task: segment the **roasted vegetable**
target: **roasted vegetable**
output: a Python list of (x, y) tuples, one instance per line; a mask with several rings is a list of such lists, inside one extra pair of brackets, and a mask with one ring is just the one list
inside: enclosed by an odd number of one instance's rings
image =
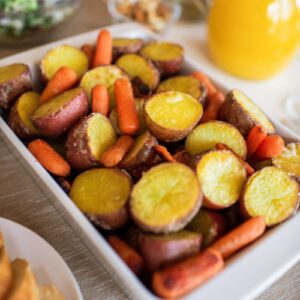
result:
[(215, 147), (217, 143), (221, 143), (226, 145), (238, 155), (243, 158), (246, 158), (247, 152), (247, 148), (246, 143), (243, 137), (237, 129), (229, 124), (224, 122), (218, 121), (211, 121), (197, 126), (187, 137), (185, 144), (185, 147), (188, 152), (194, 155), (202, 153)]
[(43, 78), (48, 81), (52, 78), (59, 68), (63, 67), (68, 67), (76, 72), (79, 78), (88, 70), (89, 66), (89, 62), (87, 56), (79, 49), (75, 47), (67, 45), (62, 45), (64, 46), (59, 46), (50, 50), (42, 60), (40, 65)]
[(0, 67), (0, 108), (7, 109), (11, 107), (18, 96), (32, 88), (31, 76), (30, 71), (27, 65), (23, 64), (11, 64), (11, 65)]
[(72, 126), (78, 122), (80, 118), (84, 117), (88, 111), (88, 102), (87, 97), (85, 91), (81, 88), (76, 88), (65, 92), (46, 102), (39, 106), (31, 116), (31, 121), (41, 134), (47, 137), (54, 138), (61, 136), (67, 132)]
[(134, 186), (130, 202), (130, 209), (132, 218), (135, 222), (142, 230), (155, 233), (166, 233), (175, 232), (185, 227), (188, 222), (194, 217), (201, 205), (202, 201), (202, 194), (196, 177), (193, 171), (185, 165), (176, 163), (164, 163), (150, 169), (149, 171), (145, 173), (138, 183)]
[(299, 188), (298, 183), (289, 176), (288, 173), (276, 167), (270, 166), (272, 167), (266, 167), (252, 175), (246, 184), (241, 203), (242, 214), (249, 217), (261, 216), (265, 218), (266, 225), (270, 227), (282, 222), (291, 216), (296, 212), (299, 203), (298, 196)]
[(180, 92), (170, 92), (172, 91), (156, 94), (145, 102), (144, 108), (145, 122), (150, 132), (160, 141), (171, 142), (179, 141), (189, 134), (201, 118), (203, 111), (202, 105), (194, 98), (187, 94)]
[(113, 40), (113, 60), (115, 60), (122, 55), (132, 53), (136, 53), (140, 50), (144, 43), (142, 39), (136, 38), (116, 38), (114, 39)]
[(220, 110), (221, 114), (221, 118), (236, 127), (243, 135), (247, 135), (253, 127), (257, 125), (261, 125), (269, 134), (273, 134), (275, 132), (275, 128), (268, 118), (256, 105), (256, 104), (240, 91), (235, 89), (230, 92), (227, 96)]
[(140, 50), (141, 55), (150, 60), (154, 63), (159, 70), (162, 76), (168, 76), (173, 75), (179, 73), (182, 67), (183, 62), (184, 58), (184, 49), (180, 45), (168, 42), (152, 42), (154, 43), (149, 43), (142, 47), (141, 52)]
[(70, 191), (70, 197), (82, 212), (96, 225), (103, 229), (110, 230), (119, 228), (126, 224), (128, 220), (128, 215), (126, 206), (131, 190), (131, 181), (128, 175), (117, 169), (96, 168), (85, 172), (84, 172), (77, 176), (74, 181)]
[(11, 265), (7, 254), (3, 244), (0, 243), (0, 299), (6, 299), (6, 297), (5, 297), (9, 290), (13, 282), (13, 274)]
[(31, 114), (36, 110), (39, 104), (39, 94), (32, 92), (25, 92), (17, 101), (13, 106), (10, 112), (9, 119), (9, 125), (14, 132), (22, 139), (30, 139), (35, 137), (38, 135), (38, 131), (32, 123), (30, 119)]
[(230, 151), (222, 150), (224, 151), (212, 151), (202, 156), (197, 166), (197, 176), (200, 183), (200, 186), (204, 195), (204, 200), (203, 205), (208, 208), (217, 209), (222, 209), (232, 205), (238, 201), (247, 179), (247, 172), (240, 160)]
[(99, 165), (100, 158), (103, 152), (114, 143), (116, 139), (116, 135), (109, 120), (104, 116), (98, 113), (92, 113), (73, 127), (68, 136), (66, 142), (66, 152), (67, 158), (73, 168), (76, 170), (82, 171)]

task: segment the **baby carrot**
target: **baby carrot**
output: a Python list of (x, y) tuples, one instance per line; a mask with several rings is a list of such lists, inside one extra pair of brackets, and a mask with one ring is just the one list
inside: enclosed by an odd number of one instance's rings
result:
[(191, 75), (206, 86), (208, 94), (208, 97), (210, 97), (215, 93), (217, 92), (217, 89), (208, 77), (203, 73), (199, 71), (193, 71)]
[(259, 146), (264, 140), (267, 136), (267, 133), (263, 127), (259, 125), (257, 125), (251, 129), (246, 139), (248, 156), (252, 156)]
[(246, 221), (222, 237), (214, 243), (211, 247), (212, 248), (220, 252), (223, 258), (226, 259), (248, 244), (259, 238), (265, 231), (266, 227), (265, 221), (263, 217), (254, 217)]
[(102, 65), (107, 65), (111, 64), (112, 60), (112, 48), (113, 50), (112, 44), (112, 40), (111, 33), (107, 30), (104, 29), (99, 32), (96, 46), (94, 58), (93, 63), (93, 67), (96, 67)]
[(71, 88), (75, 85), (78, 80), (78, 77), (75, 71), (70, 68), (66, 67), (61, 67), (54, 75), (48, 83), (46, 87), (43, 91), (40, 97), (40, 102), (45, 102), (51, 99), (61, 93)]
[(176, 161), (170, 153), (166, 147), (159, 145), (155, 145), (157, 146), (154, 146), (155, 151), (166, 161), (171, 162), (176, 162)]
[(28, 149), (44, 168), (51, 173), (58, 176), (65, 177), (69, 175), (70, 173), (70, 166), (49, 144), (43, 140), (39, 139), (37, 139), (29, 143), (28, 148)]
[(98, 84), (92, 88), (92, 112), (98, 112), (106, 116), (107, 116), (109, 112), (110, 102), (109, 94), (107, 89), (104, 85)]
[(223, 102), (224, 102), (225, 98), (222, 92), (215, 92), (209, 97), (208, 98), (208, 104), (206, 108), (200, 121), (200, 123), (203, 123), (218, 119), (218, 117), (219, 111)]
[(89, 44), (84, 44), (81, 48), (81, 49), (85, 54), (87, 56), (89, 63), (90, 68), (91, 66), (93, 61), (94, 55), (94, 50), (95, 52), (93, 45)]
[(152, 281), (153, 290), (162, 298), (178, 298), (204, 283), (209, 279), (221, 271), (224, 265), (222, 257), (218, 251), (209, 248), (201, 253), (195, 255), (170, 266), (160, 271), (155, 272)]
[(100, 162), (106, 167), (114, 167), (120, 162), (121, 162), (125, 155), (129, 150), (132, 146), (134, 142), (133, 138), (130, 137), (125, 135), (118, 138), (118, 140), (101, 155), (101, 157)]
[(116, 236), (112, 235), (108, 237), (108, 241), (111, 246), (123, 260), (134, 273), (138, 275), (141, 274), (144, 264), (143, 258), (132, 248), (129, 245), (119, 238)]
[(242, 158), (233, 151), (226, 145), (224, 144), (219, 143), (217, 144), (216, 144), (215, 148), (218, 150), (227, 150), (233, 153), (239, 160), (243, 165), (245, 168), (247, 172), (248, 176), (250, 176), (254, 173), (254, 169)]
[(255, 156), (261, 159), (270, 159), (278, 155), (283, 151), (285, 146), (284, 141), (281, 136), (275, 135), (270, 135), (272, 136), (267, 136), (259, 146), (255, 153), (254, 154)]
[(132, 86), (127, 78), (119, 78), (114, 85), (114, 89), (116, 104), (116, 109), (120, 128), (121, 132), (128, 135), (132, 135), (136, 133), (139, 129), (139, 121), (135, 101), (133, 94)]

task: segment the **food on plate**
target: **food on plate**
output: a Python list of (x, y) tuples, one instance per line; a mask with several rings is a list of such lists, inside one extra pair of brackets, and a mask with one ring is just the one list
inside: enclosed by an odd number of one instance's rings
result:
[(96, 84), (92, 89), (92, 112), (96, 112), (100, 113), (105, 116), (108, 116), (110, 107), (110, 100), (108, 91), (105, 85), (100, 84)]
[(206, 248), (209, 246), (217, 239), (225, 233), (226, 224), (225, 219), (222, 214), (209, 210), (205, 209), (201, 209), (187, 226), (187, 229), (201, 234), (203, 238), (202, 243), (203, 247)]
[(200, 120), (203, 112), (203, 107), (196, 99), (189, 95), (181, 92), (176, 92), (170, 91), (156, 94), (147, 100), (144, 105), (144, 115), (146, 124), (149, 130), (158, 140), (168, 142), (173, 142), (181, 140), (189, 134)]
[(139, 121), (138, 114), (131, 84), (128, 79), (124, 78), (120, 78), (116, 80), (114, 85), (114, 89), (116, 105), (116, 109), (118, 120), (119, 127), (122, 133), (129, 135), (134, 135), (139, 129)]
[(7, 109), (11, 107), (18, 96), (27, 91), (31, 90), (32, 86), (32, 80), (30, 71), (27, 65), (19, 63), (9, 65), (0, 67), (0, 108)]
[(158, 71), (154, 65), (148, 60), (141, 56), (137, 54), (126, 54), (117, 59), (116, 64), (119, 68), (123, 69), (129, 76), (132, 80), (136, 77), (140, 78), (145, 85), (151, 90), (154, 90), (158, 84), (160, 79), (160, 75)]
[(41, 165), (49, 172), (57, 176), (65, 177), (70, 175), (71, 168), (70, 167), (69, 163), (62, 157), (46, 142), (40, 139), (36, 139), (28, 144), (28, 149)]
[(217, 89), (210, 79), (202, 72), (198, 71), (195, 71), (190, 75), (197, 79), (200, 83), (204, 84), (207, 90), (208, 96), (209, 97), (210, 97), (217, 92)]
[(101, 156), (100, 161), (103, 166), (108, 167), (114, 167), (118, 165), (122, 160), (126, 154), (134, 144), (134, 139), (129, 136), (124, 135), (124, 136), (119, 137), (117, 141), (104, 152)]
[(246, 184), (241, 203), (242, 214), (249, 217), (261, 216), (265, 218), (266, 225), (270, 227), (282, 222), (294, 214), (298, 207), (299, 203), (298, 197), (299, 187), (297, 182), (288, 175), (288, 173), (276, 167), (272, 166), (270, 167), (266, 167), (252, 175)]
[(113, 50), (111, 33), (108, 30), (104, 29), (99, 32), (96, 45), (93, 61), (93, 68), (103, 65), (110, 65), (112, 61), (112, 52)]
[(158, 145), (154, 146), (154, 148), (155, 150), (162, 159), (163, 160), (169, 162), (176, 162), (176, 161), (165, 146), (159, 145)]
[(177, 162), (182, 163), (188, 166), (192, 169), (195, 170), (199, 159), (200, 157), (195, 155), (191, 155), (188, 151), (184, 150), (181, 150), (174, 154), (173, 157)]
[(70, 191), (70, 197), (82, 212), (96, 225), (103, 229), (108, 230), (116, 229), (120, 228), (126, 224), (128, 220), (127, 203), (130, 196), (131, 188), (131, 180), (128, 174), (118, 169), (98, 168), (94, 168), (94, 169), (83, 172), (75, 178)]
[(182, 68), (184, 57), (184, 49), (179, 45), (174, 43), (168, 42), (153, 42), (145, 45), (141, 48), (140, 54), (147, 59), (149, 59), (153, 62), (160, 72), (162, 76), (169, 76), (174, 75), (180, 72)]
[(227, 95), (225, 100), (220, 110), (222, 119), (236, 127), (243, 135), (247, 135), (253, 127), (257, 125), (261, 125), (265, 129), (268, 134), (272, 134), (275, 132), (275, 128), (266, 115), (258, 108), (254, 102), (243, 93), (235, 88)]
[(88, 110), (88, 102), (87, 97), (85, 91), (81, 88), (75, 88), (65, 92), (42, 104), (37, 108), (31, 116), (30, 119), (41, 135), (51, 138), (55, 138), (63, 135), (75, 124), (83, 117), (87, 114)]
[(40, 97), (41, 104), (42, 103), (48, 101), (58, 95), (68, 90), (74, 86), (78, 80), (78, 77), (76, 73), (73, 69), (66, 67), (61, 67), (61, 68), (57, 70), (57, 71), (49, 81), (46, 87), (43, 91)]
[(35, 138), (39, 134), (37, 130), (30, 120), (30, 117), (35, 110), (36, 110), (39, 105), (39, 94), (31, 91), (30, 92), (26, 92), (20, 96), (20, 97), (16, 102), (11, 109), (8, 122), (10, 127), (16, 134), (18, 136), (22, 139), (30, 139)]
[(144, 266), (144, 260), (142, 256), (141, 256), (132, 248), (125, 242), (116, 236), (112, 235), (107, 237), (107, 239), (109, 243), (112, 247), (128, 266), (136, 275), (140, 275), (142, 273)]
[(43, 286), (39, 287), (39, 300), (64, 300), (64, 298), (62, 294), (60, 292), (55, 286), (51, 285), (45, 285), (47, 286)]
[(207, 104), (205, 108), (205, 110), (202, 117), (200, 121), (200, 123), (205, 123), (210, 121), (217, 120), (219, 115), (219, 112), (223, 103), (225, 99), (224, 95), (220, 92), (216, 92), (209, 97), (208, 98)]
[(193, 155), (196, 155), (212, 149), (219, 143), (225, 144), (227, 146), (238, 155), (243, 158), (246, 158), (247, 152), (247, 148), (245, 140), (239, 131), (233, 126), (227, 123), (220, 121), (212, 121), (205, 123), (201, 124), (194, 128), (192, 132), (188, 135), (185, 144), (185, 149)]
[(182, 230), (178, 232), (165, 235), (141, 234), (139, 240), (139, 248), (143, 257), (144, 257), (146, 266), (148, 271), (152, 272), (172, 263), (176, 262), (191, 255), (195, 254), (200, 251), (202, 237), (199, 233), (186, 230)]
[(129, 245), (137, 251), (140, 252), (139, 248), (139, 244), (140, 236), (142, 233), (142, 232), (135, 224), (131, 223), (124, 231), (123, 237), (124, 239), (128, 244)]
[(224, 262), (220, 253), (214, 249), (208, 248), (208, 249), (185, 259), (164, 269), (155, 272), (152, 281), (152, 288), (158, 295), (164, 298), (168, 298), (177, 299), (187, 293), (203, 284), (222, 270), (224, 266)]
[(5, 249), (4, 244), (0, 245), (0, 299), (6, 299), (5, 296), (8, 292), (12, 284), (13, 280), (13, 274), (11, 264)]
[(204, 198), (203, 205), (208, 208), (215, 209), (222, 209), (231, 206), (239, 200), (245, 183), (247, 179), (247, 172), (240, 160), (231, 151), (224, 150), (220, 151), (212, 151), (202, 156), (199, 162), (198, 161), (196, 172)]
[(110, 122), (109, 119), (99, 113), (92, 113), (83, 119), (72, 128), (68, 135), (65, 146), (67, 159), (71, 165), (75, 170), (82, 171), (99, 165), (101, 156), (116, 140), (116, 135)]
[(205, 86), (193, 77), (191, 76), (186, 75), (184, 76), (177, 76), (169, 78), (165, 80), (160, 83), (157, 89), (157, 92), (173, 91), (177, 91), (181, 92), (186, 93), (197, 99), (203, 104), (206, 102), (207, 94), (207, 90)]
[(289, 143), (284, 149), (280, 155), (274, 157), (272, 160), (273, 165), (277, 166), (277, 167), (282, 169), (290, 174), (290, 175), (298, 177), (300, 176), (300, 143)]
[(266, 229), (266, 224), (264, 218), (259, 216), (251, 218), (232, 230), (212, 244), (211, 247), (219, 252), (222, 256), (224, 260), (231, 256), (239, 250), (257, 239), (262, 236)]
[(261, 159), (271, 159), (281, 154), (284, 149), (285, 145), (284, 140), (278, 135), (271, 135), (266, 137), (258, 147), (254, 154), (257, 157)]
[(264, 140), (267, 136), (267, 133), (265, 129), (260, 125), (257, 125), (253, 127), (248, 134), (246, 139), (247, 147), (247, 153), (250, 158), (256, 151), (260, 145)]
[(134, 187), (131, 196), (129, 204), (131, 215), (135, 223), (144, 231), (155, 233), (168, 233), (175, 232), (185, 227), (198, 211), (202, 203), (202, 195), (198, 181), (193, 171), (185, 165), (177, 163), (163, 163), (152, 168), (144, 174)]
[(138, 38), (115, 38), (112, 43), (113, 47), (113, 60), (115, 60), (121, 56), (125, 54), (134, 53), (138, 53), (141, 48), (144, 44), (144, 42), (142, 39)]
[(49, 81), (54, 75), (61, 67), (67, 67), (75, 71), (79, 79), (89, 68), (89, 62), (87, 56), (79, 49), (75, 47), (68, 45), (63, 45), (52, 49), (45, 55), (41, 62), (40, 66), (42, 75), (45, 81)]
[(58, 177), (57, 180), (58, 183), (63, 190), (68, 194), (71, 188), (72, 183), (71, 182), (71, 181), (66, 178), (62, 177)]
[(89, 69), (92, 65), (92, 64), (95, 52), (94, 46), (91, 44), (85, 44), (81, 47), (81, 51), (85, 54), (88, 59), (89, 65)]

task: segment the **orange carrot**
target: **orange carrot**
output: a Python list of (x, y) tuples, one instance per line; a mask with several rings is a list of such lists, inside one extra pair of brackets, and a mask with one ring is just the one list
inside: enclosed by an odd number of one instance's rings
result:
[(107, 116), (109, 112), (110, 102), (109, 94), (107, 89), (104, 85), (98, 84), (92, 88), (92, 112), (98, 112), (104, 115), (105, 116)]
[(259, 217), (254, 217), (246, 221), (222, 237), (214, 243), (211, 247), (212, 248), (220, 252), (223, 258), (226, 259), (248, 244), (259, 238), (265, 231), (266, 227), (265, 221), (263, 217), (257, 216)]
[(252, 156), (259, 146), (264, 140), (267, 136), (267, 132), (266, 131), (261, 125), (257, 125), (251, 129), (246, 139), (248, 156)]
[(210, 122), (208, 121), (216, 120), (218, 117), (219, 111), (225, 99), (224, 94), (220, 92), (216, 92), (209, 97), (208, 98), (208, 104), (204, 112), (200, 122), (201, 123)]
[(199, 71), (193, 71), (191, 75), (206, 86), (208, 93), (208, 97), (210, 97), (215, 93), (217, 92), (217, 89), (208, 77), (203, 73)]
[(254, 154), (255, 156), (261, 159), (270, 159), (278, 155), (283, 151), (285, 146), (284, 141), (281, 136), (275, 135), (270, 135), (272, 136), (267, 136), (259, 146), (255, 153)]
[(108, 237), (108, 241), (111, 246), (123, 260), (134, 273), (138, 275), (142, 273), (141, 272), (144, 266), (144, 262), (142, 257), (132, 248), (129, 245), (119, 238), (116, 236), (112, 235)]
[(28, 148), (28, 149), (44, 168), (51, 173), (58, 176), (65, 177), (69, 175), (70, 173), (70, 165), (46, 142), (40, 139), (37, 139), (29, 143)]
[(135, 101), (133, 94), (132, 86), (127, 78), (119, 78), (114, 85), (114, 90), (116, 103), (116, 107), (119, 124), (121, 132), (125, 134), (132, 135), (136, 133), (139, 129), (139, 121)]
[(124, 157), (134, 143), (134, 139), (129, 136), (125, 136), (118, 137), (118, 140), (101, 155), (101, 157), (100, 162), (106, 167), (114, 167), (120, 162), (121, 162)]
[(176, 161), (170, 153), (166, 147), (159, 145), (155, 145), (157, 146), (154, 146), (155, 151), (166, 161), (171, 162), (176, 162)]
[(195, 255), (170, 266), (160, 271), (155, 272), (152, 281), (152, 288), (161, 298), (178, 298), (204, 283), (221, 271), (224, 265), (223, 259), (218, 251), (209, 248), (201, 253)]
[(78, 79), (78, 77), (75, 71), (70, 68), (66, 67), (61, 67), (54, 75), (48, 83), (46, 87), (43, 91), (40, 97), (40, 102), (45, 102), (51, 99), (61, 93), (71, 88), (77, 83)]
[(254, 173), (254, 169), (242, 158), (238, 155), (226, 145), (224, 144), (219, 143), (217, 144), (216, 144), (215, 148), (218, 150), (227, 150), (232, 152), (239, 160), (243, 165), (245, 168), (247, 172), (248, 176), (250, 176)]
[(89, 63), (90, 68), (91, 66), (93, 61), (94, 55), (94, 50), (95, 52), (93, 45), (89, 44), (84, 44), (81, 48), (81, 49), (85, 54), (87, 56)]
[(111, 64), (112, 60), (112, 48), (113, 50), (112, 44), (112, 40), (111, 33), (107, 30), (104, 29), (99, 32), (96, 46), (94, 58), (93, 63), (93, 67), (96, 67), (102, 65), (107, 65)]

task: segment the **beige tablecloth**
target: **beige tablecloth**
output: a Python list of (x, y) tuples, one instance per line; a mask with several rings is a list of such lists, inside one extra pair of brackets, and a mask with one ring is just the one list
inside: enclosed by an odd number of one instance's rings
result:
[[(80, 286), (84, 299), (88, 300), (101, 299), (127, 299), (126, 295), (114, 280), (97, 260), (62, 216), (52, 205), (48, 196), (43, 192), (13, 155), (4, 142), (0, 138), (0, 216), (17, 222), (31, 229), (48, 241), (60, 254), (68, 264), (76, 278)], [(81, 11), (65, 27), (54, 34), (49, 36), (49, 40), (59, 39), (68, 36), (94, 29), (110, 23), (110, 19), (106, 11), (105, 7), (100, 0), (84, 0)], [(260, 300), (295, 300), (300, 299), (300, 263), (299, 263), (259, 297)], [(10, 48), (4, 48), (0, 46), (0, 58), (16, 52), (25, 50), (28, 47)], [(208, 300), (219, 300), (217, 299), (205, 299)]]

